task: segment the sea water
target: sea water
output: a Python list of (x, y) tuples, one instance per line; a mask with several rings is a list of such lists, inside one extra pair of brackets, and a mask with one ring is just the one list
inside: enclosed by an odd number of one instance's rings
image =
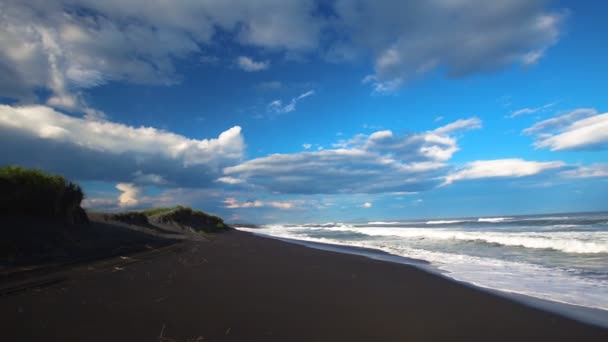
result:
[(273, 237), (303, 241), (374, 249), (398, 256), (425, 261), (448, 277), (485, 288), (578, 306), (608, 311), (608, 212), (588, 213), (498, 217), (475, 217), (469, 218), (380, 222), (329, 223), (315, 224), (282, 224), (264, 225), (257, 228), (243, 228), (239, 229)]

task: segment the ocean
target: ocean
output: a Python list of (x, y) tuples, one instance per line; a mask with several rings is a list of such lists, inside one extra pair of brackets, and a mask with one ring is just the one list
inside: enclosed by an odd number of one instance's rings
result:
[(426, 220), (411, 220), (384, 222), (369, 222), (306, 224), (277, 224), (263, 225), (258, 228), (237, 228), (241, 230), (277, 238), (350, 247), (362, 247), (370, 250), (405, 258), (418, 266), (427, 265), (448, 277), (484, 288), (588, 308), (608, 310), (608, 212), (597, 212), (499, 217), (479, 217)]

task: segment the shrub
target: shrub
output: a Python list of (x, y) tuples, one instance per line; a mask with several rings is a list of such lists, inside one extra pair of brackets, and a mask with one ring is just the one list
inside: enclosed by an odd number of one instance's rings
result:
[(64, 220), (73, 223), (86, 221), (86, 215), (79, 205), (84, 197), (84, 195), (80, 187), (61, 176), (53, 175), (37, 170), (14, 166), (0, 167), (0, 212), (9, 215), (24, 215)]

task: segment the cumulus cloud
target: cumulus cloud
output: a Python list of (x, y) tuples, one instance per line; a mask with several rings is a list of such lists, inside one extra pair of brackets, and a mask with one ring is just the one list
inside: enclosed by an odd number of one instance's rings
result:
[[(316, 54), (337, 61), (351, 60), (364, 56), (372, 56), (375, 72), (369, 80), (378, 92), (394, 91), (411, 79), (423, 75), (440, 66), (444, 66), (450, 75), (456, 77), (500, 68), (516, 63), (527, 65), (538, 61), (548, 47), (557, 41), (563, 14), (549, 11), (542, 0), (519, 0), (498, 3), (467, 0), (447, 3), (441, 0), (414, 2), (342, 0), (322, 5), (315, 0), (273, 0), (253, 2), (248, 0), (210, 1), (187, 0), (178, 2), (139, 0), (121, 1), (71, 0), (26, 1), (3, 0), (0, 8), (0, 95), (29, 103), (36, 101), (38, 88), (50, 91), (50, 96), (42, 100), (49, 105), (64, 108), (85, 106), (81, 91), (113, 81), (141, 84), (168, 85), (181, 81), (175, 64), (193, 56), (200, 62), (218, 62), (202, 53), (202, 47), (215, 45), (222, 36), (229, 44), (282, 52), (287, 55)], [(259, 70), (268, 65), (243, 56), (239, 60), (247, 70)]]
[(512, 159), (507, 159), (485, 160), (470, 162), (463, 168), (446, 176), (442, 186), (449, 185), (456, 181), (489, 178), (515, 178), (535, 175), (548, 170), (561, 168), (565, 166), (564, 162), (558, 161), (545, 162), (529, 161), (521, 159), (514, 158)]
[(240, 126), (235, 126), (221, 133), (218, 138), (198, 140), (151, 127), (134, 127), (105, 120), (91, 120), (69, 116), (46, 106), (16, 106), (0, 105), (0, 153), (3, 157), (3, 162), (40, 167), (53, 171), (62, 173), (80, 180), (90, 179), (123, 182), (133, 182), (159, 184), (167, 182), (175, 184), (199, 184), (211, 182), (219, 176), (223, 167), (236, 164), (242, 159), (245, 147)]
[(269, 111), (275, 113), (279, 114), (288, 113), (296, 110), (296, 105), (299, 101), (315, 94), (315, 90), (310, 90), (304, 93), (303, 93), (296, 97), (292, 98), (290, 102), (285, 105), (282, 100), (275, 100), (269, 103), (267, 107)]
[(113, 81), (122, 81), (139, 84), (172, 84), (180, 80), (175, 65), (176, 61), (201, 53), (200, 45), (213, 44), (213, 37), (218, 32), (230, 32), (234, 43), (262, 48), (293, 51), (307, 51), (316, 47), (322, 24), (313, 14), (315, 8), (313, 0), (295, 1), (273, 0), (261, 2), (243, 0), (221, 1), (185, 1), (175, 2), (139, 0), (125, 1), (66, 0), (30, 1), (6, 0), (0, 3), (0, 43), (3, 47), (0, 56), (0, 95), (29, 102), (36, 100), (36, 89), (48, 89), (52, 95), (46, 100), (49, 105), (65, 108), (77, 106), (79, 101), (79, 91)]
[(589, 178), (604, 177), (608, 177), (608, 164), (604, 163), (597, 163), (586, 166), (579, 166), (574, 169), (565, 171), (560, 173), (561, 176), (565, 178)]
[(254, 72), (263, 70), (267, 69), (270, 65), (270, 61), (256, 61), (249, 57), (245, 56), (241, 56), (237, 58), (236, 63), (239, 68), (245, 71), (250, 72)]
[(369, 135), (359, 135), (342, 143), (340, 148), (315, 151), (308, 151), (292, 154), (275, 154), (247, 161), (241, 164), (224, 168), (224, 175), (246, 180), (251, 185), (260, 187), (272, 192), (299, 194), (338, 194), (396, 192), (414, 192), (429, 189), (439, 184), (437, 179), (448, 165), (444, 163), (458, 150), (457, 139), (449, 134), (464, 130), (481, 127), (478, 119), (468, 119), (455, 122), (431, 131), (407, 135), (398, 135), (389, 130), (379, 131)]
[(121, 191), (121, 193), (118, 197), (118, 203), (120, 207), (131, 207), (135, 206), (139, 204), (139, 200), (138, 198), (141, 190), (133, 184), (129, 183), (120, 183), (116, 185), (117, 189)]
[[(481, 128), (481, 121), (476, 118), (470, 118), (466, 119), (461, 119), (440, 127), (432, 131), (403, 136), (394, 136), (392, 131), (388, 130), (380, 131), (374, 133), (370, 135), (364, 145), (366, 150), (374, 151), (388, 154), (396, 156), (401, 160), (422, 160), (445, 161), (450, 159), (459, 149), (456, 143), (456, 139), (450, 134), (462, 131)], [(356, 145), (357, 138), (354, 139)]]
[(361, 206), (364, 208), (370, 208), (372, 207), (372, 203), (368, 202), (366, 202)]
[(563, 14), (546, 10), (542, 1), (481, 2), (472, 0), (449, 2), (438, 0), (419, 2), (338, 0), (335, 7), (340, 24), (349, 35), (350, 44), (356, 48), (366, 47), (374, 54), (375, 74), (368, 80), (377, 92), (388, 92), (393, 91), (412, 79), (427, 73), (440, 66), (444, 66), (451, 77), (459, 77), (475, 73), (498, 69), (516, 63), (527, 65), (537, 62), (546, 49), (557, 41)]
[(608, 145), (608, 113), (599, 114), (595, 109), (578, 109), (569, 113), (546, 120), (540, 122), (524, 130), (524, 134), (532, 134), (536, 135), (536, 140), (534, 146), (538, 148), (547, 148), (553, 151), (564, 150), (590, 150), (605, 149)]

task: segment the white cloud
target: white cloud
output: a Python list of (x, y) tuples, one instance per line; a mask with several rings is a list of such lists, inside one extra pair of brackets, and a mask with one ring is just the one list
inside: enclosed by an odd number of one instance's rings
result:
[(216, 139), (194, 140), (180, 135), (150, 127), (134, 127), (108, 121), (94, 121), (68, 116), (45, 106), (34, 106), (14, 107), (0, 104), (0, 126), (16, 130), (26, 134), (36, 136), (47, 139), (58, 140), (99, 152), (120, 153), (134, 152), (144, 154), (159, 154), (171, 159), (175, 159), (185, 166), (212, 163), (216, 158), (227, 159), (241, 159), (244, 146), (240, 127), (236, 126), (224, 132)]
[(539, 110), (536, 108), (524, 108), (512, 112), (512, 114), (507, 117), (512, 118), (519, 116), (536, 113)]
[(484, 160), (467, 163), (465, 167), (446, 176), (443, 186), (451, 184), (456, 181), (475, 179), (492, 178), (512, 178), (530, 176), (535, 175), (548, 170), (561, 168), (565, 166), (564, 162), (558, 161), (544, 162), (530, 161), (515, 158), (511, 159)]
[(310, 90), (296, 97), (292, 98), (290, 102), (285, 105), (282, 100), (275, 100), (269, 103), (267, 107), (269, 111), (279, 114), (288, 113), (296, 110), (296, 105), (299, 101), (303, 99), (311, 96), (315, 94), (315, 90)]
[(604, 177), (608, 177), (608, 164), (604, 163), (597, 163), (586, 166), (580, 166), (572, 170), (565, 171), (560, 173), (561, 176), (565, 178), (587, 178)]
[(237, 58), (236, 62), (238, 67), (243, 70), (249, 72), (254, 72), (263, 70), (267, 69), (270, 65), (270, 61), (256, 61), (249, 57), (245, 56), (241, 56)]
[[(449, 135), (461, 131), (481, 128), (481, 121), (476, 118), (469, 118), (467, 119), (461, 119), (443, 126), (431, 131), (404, 136), (394, 136), (391, 130), (378, 131), (369, 136), (365, 144), (365, 149), (385, 153), (389, 153), (397, 157), (402, 160), (410, 160), (408, 159), (443, 161), (449, 160), (455, 152), (459, 150), (455, 138)], [(349, 144), (357, 143), (356, 139)]]
[[(372, 56), (376, 72), (368, 80), (378, 93), (394, 91), (412, 79), (444, 65), (450, 76), (461, 76), (500, 68), (516, 63), (529, 64), (536, 63), (550, 46), (557, 41), (564, 14), (549, 11), (541, 0), (518, 0), (500, 3), (465, 0), (447, 4), (441, 0), (414, 2), (342, 0), (326, 4), (329, 15), (320, 10), (318, 2), (311, 0), (272, 0), (253, 2), (248, 0), (208, 1), (185, 0), (177, 2), (140, 0), (120, 1), (69, 0), (27, 1), (4, 0), (0, 20), (0, 95), (29, 103), (36, 102), (38, 89), (50, 90), (51, 95), (41, 101), (60, 108), (86, 107), (81, 91), (113, 81), (141, 84), (169, 85), (181, 81), (176, 63), (196, 56), (197, 63), (216, 63), (219, 59), (202, 53), (205, 47), (220, 43), (283, 53), (287, 56), (300, 56), (312, 53), (340, 62), (354, 60), (362, 56)], [(244, 60), (250, 70), (261, 68), (266, 64), (250, 60)], [(466, 17), (455, 29), (451, 19)], [(230, 32), (228, 41), (220, 41), (221, 33)]]
[(553, 107), (556, 103), (549, 103), (539, 107), (529, 108), (524, 108), (517, 110), (513, 111), (510, 115), (507, 116), (507, 118), (514, 118), (523, 115), (533, 114), (539, 112), (541, 112), (549, 108)]
[(364, 208), (370, 208), (372, 207), (372, 203), (368, 202), (366, 202), (361, 206)]
[(480, 122), (476, 119), (468, 119), (454, 122), (433, 131), (407, 135), (398, 135), (388, 130), (375, 132), (370, 135), (358, 135), (347, 141), (343, 141), (339, 148), (288, 154), (275, 154), (247, 161), (238, 165), (224, 168), (225, 176), (242, 178), (249, 184), (263, 188), (271, 192), (284, 193), (317, 194), (399, 192), (415, 192), (432, 188), (438, 184), (437, 178), (448, 165), (444, 163), (458, 150), (456, 138), (449, 135), (460, 131), (480, 127)]
[(103, 210), (110, 210), (118, 208), (118, 199), (114, 198), (90, 198), (86, 197), (88, 198), (83, 199), (81, 206), (86, 209)]
[[(351, 46), (357, 50), (366, 49), (374, 56), (375, 74), (365, 80), (372, 84), (375, 92), (382, 93), (395, 91), (411, 80), (422, 76), (440, 67), (444, 67), (450, 76), (457, 77), (501, 68), (518, 63), (528, 65), (537, 62), (548, 48), (558, 40), (560, 26), (564, 15), (546, 10), (542, 2), (521, 0), (501, 2), (467, 0), (450, 2), (435, 0), (421, 2), (381, 0), (377, 1), (338, 0), (335, 7), (340, 27), (345, 28)], [(455, 25), (454, 18), (466, 18)]]
[(301, 145), (303, 146), (302, 147), (307, 150), (311, 148), (312, 146), (312, 144), (306, 143)]
[(131, 207), (135, 206), (139, 204), (139, 200), (138, 198), (141, 190), (133, 184), (129, 183), (120, 183), (116, 185), (116, 188), (122, 192), (118, 197), (118, 203), (120, 207)]
[(75, 176), (79, 179), (104, 178), (121, 182), (145, 182), (149, 183), (178, 182), (197, 182), (196, 178), (211, 182), (223, 167), (236, 164), (242, 159), (245, 147), (240, 126), (235, 126), (221, 133), (218, 138), (198, 140), (151, 127), (134, 127), (109, 121), (85, 119), (69, 116), (45, 106), (14, 106), (0, 105), (0, 146), (0, 151), (4, 162), (26, 165), (35, 161), (38, 166)]
[(243, 180), (241, 179), (236, 178), (232, 177), (221, 177), (216, 180), (219, 182), (227, 184), (239, 184), (243, 183)]
[(558, 134), (552, 135), (545, 135), (540, 137), (534, 145), (539, 148), (548, 148), (554, 151), (559, 150), (594, 149), (605, 149), (608, 144), (608, 113), (606, 113), (578, 121), (569, 126)]
[(476, 129), (480, 129), (482, 126), (482, 122), (478, 118), (472, 117), (474, 118), (461, 119), (446, 125), (438, 128), (433, 131), (438, 134), (447, 134), (459, 131)]
[(442, 116), (437, 116), (436, 118), (435, 116), (434, 122), (439, 122), (443, 120), (445, 118)]
[(300, 100), (313, 95), (315, 94), (315, 92), (314, 90), (310, 90), (300, 95), (296, 98), (296, 100)]
[(404, 79), (397, 77), (390, 80), (380, 81), (376, 75), (367, 75), (362, 79), (362, 84), (369, 84), (372, 88), (373, 94), (388, 94), (392, 93), (396, 91), (404, 84)]
[(63, 108), (72, 108), (79, 105), (79, 91), (112, 81), (121, 81), (139, 84), (172, 84), (181, 80), (176, 71), (175, 62), (199, 53), (202, 62), (215, 61), (201, 54), (201, 46), (214, 44), (215, 33), (222, 31), (233, 33), (232, 43), (281, 51), (306, 51), (316, 48), (322, 24), (321, 20), (313, 15), (315, 8), (313, 0), (295, 1), (273, 0), (255, 3), (247, 0), (219, 1), (196, 1), (190, 0), (175, 2), (139, 0), (121, 1), (70, 0), (24, 1), (2, 1), (2, 14), (0, 18), (0, 45), (4, 47), (0, 53), (0, 96), (31, 102), (35, 101), (37, 89), (47, 89), (51, 91), (47, 104)]
[(263, 201), (257, 200), (241, 202), (234, 198), (226, 198), (224, 201), (225, 207), (229, 209), (255, 208), (265, 207), (269, 207), (286, 210), (287, 209), (293, 209), (295, 206), (295, 202), (291, 201)]
[(534, 146), (538, 148), (547, 148), (553, 151), (564, 150), (584, 150), (605, 149), (608, 145), (608, 113), (599, 114), (595, 109), (578, 109), (569, 113), (539, 122), (523, 131), (526, 134), (536, 134), (536, 139)]
[(534, 134), (545, 131), (549, 131), (562, 129), (570, 125), (576, 121), (598, 114), (597, 110), (590, 108), (580, 108), (565, 114), (545, 120), (539, 122), (528, 128), (523, 131), (524, 134)]

